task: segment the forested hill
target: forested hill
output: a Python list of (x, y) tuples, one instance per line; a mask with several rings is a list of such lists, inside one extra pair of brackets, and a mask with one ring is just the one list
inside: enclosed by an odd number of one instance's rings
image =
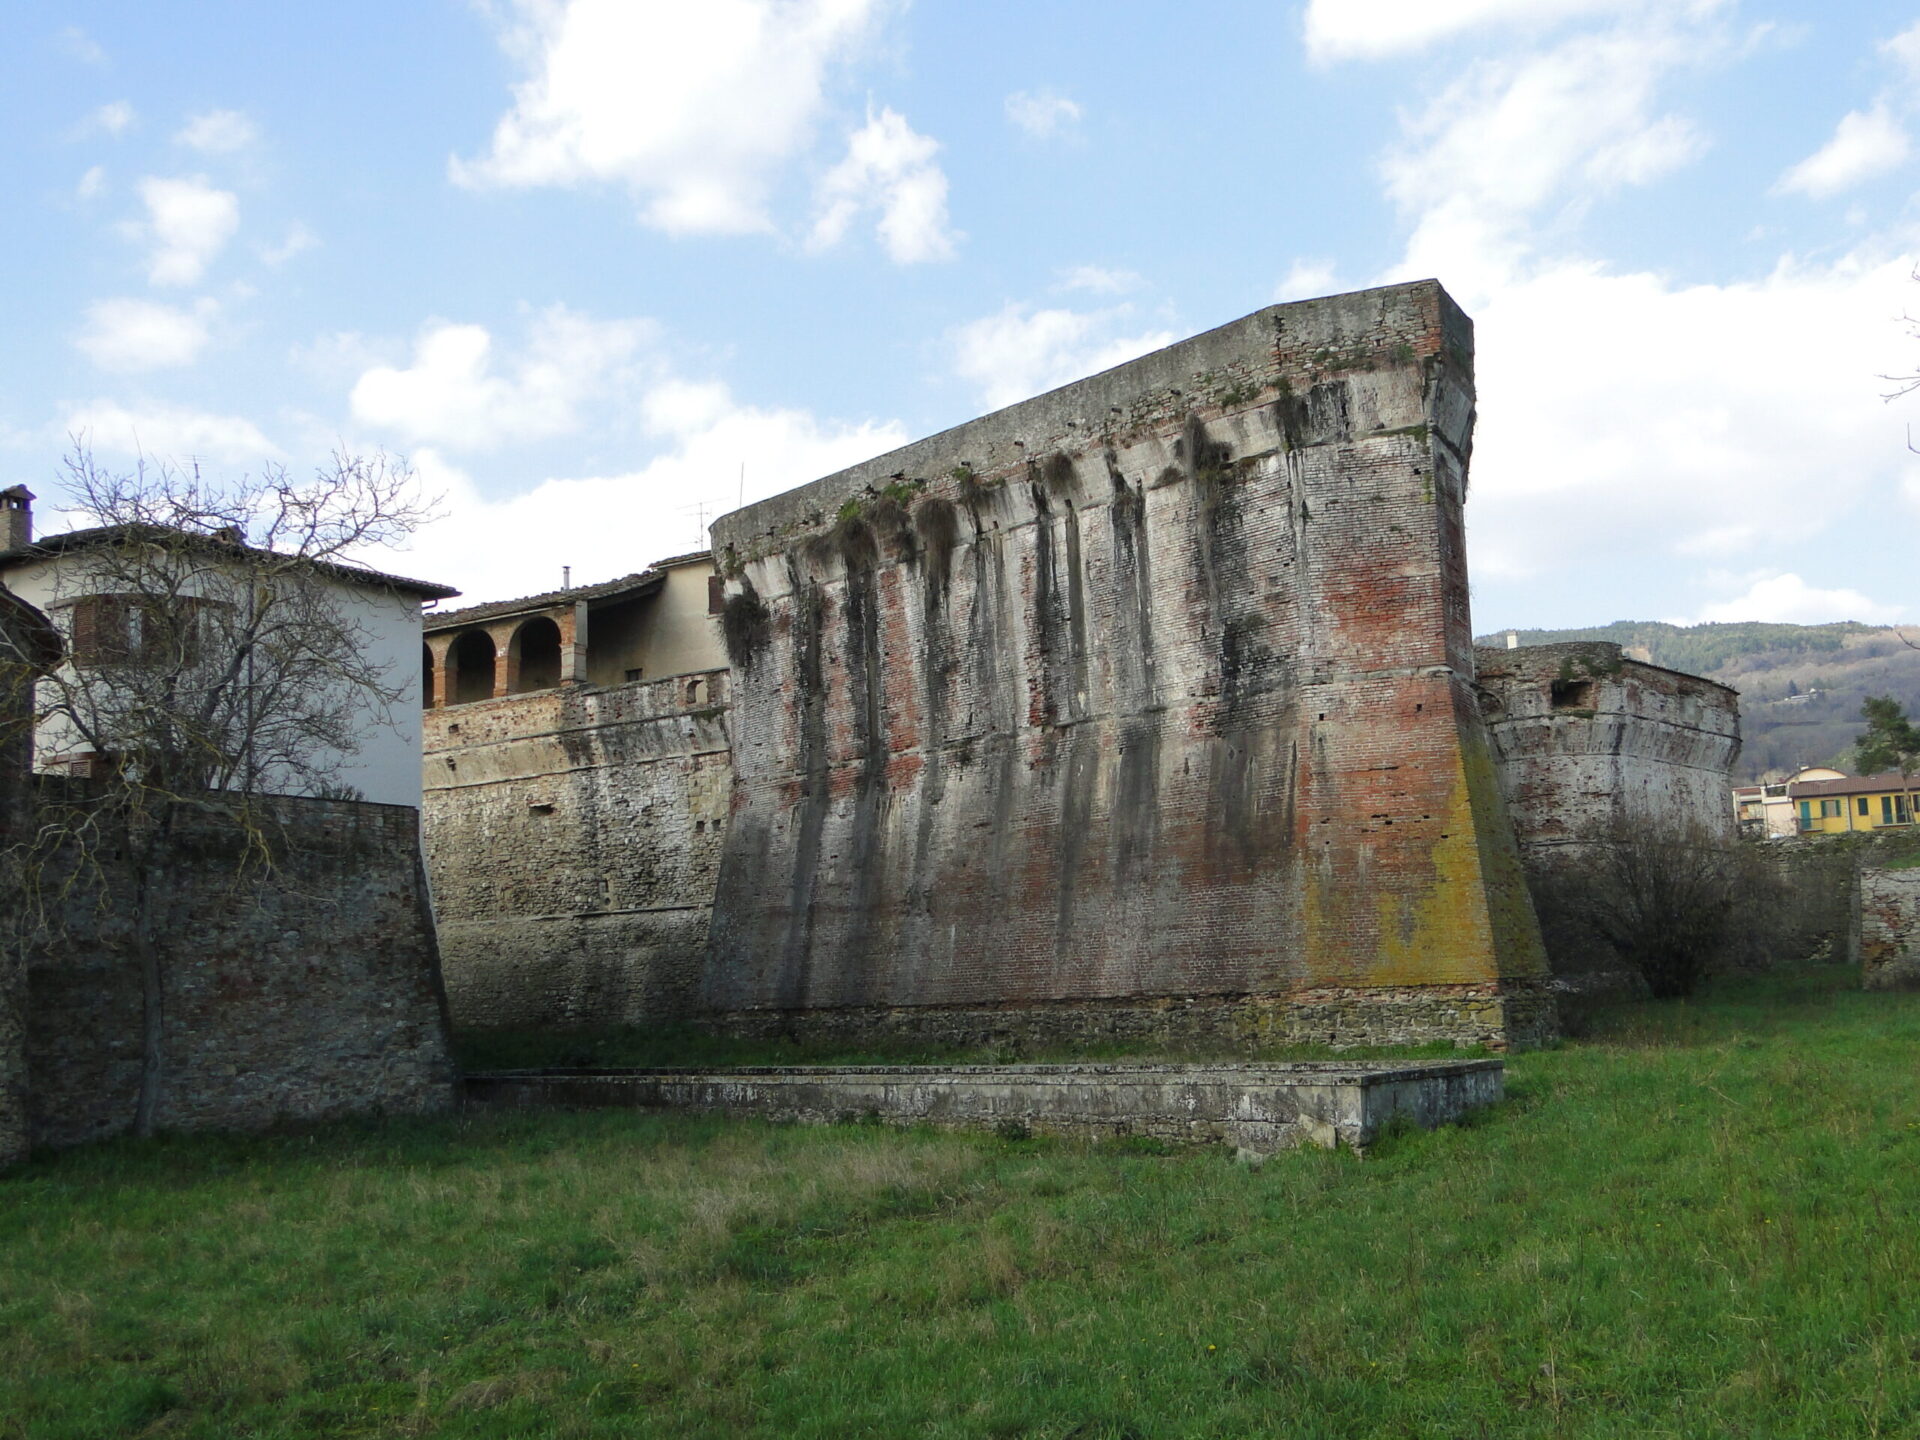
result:
[[(1585, 640), (1612, 641), (1654, 664), (1710, 678), (1740, 690), (1744, 747), (1736, 774), (1743, 781), (1809, 764), (1837, 764), (1852, 771), (1847, 749), (1861, 730), (1860, 705), (1868, 695), (1891, 694), (1913, 714), (1920, 714), (1920, 651), (1905, 643), (1900, 629), (1849, 622), (1809, 626), (1756, 622), (1678, 626), (1662, 622), (1623, 621), (1592, 629), (1518, 630), (1521, 646)], [(1505, 631), (1478, 638), (1481, 645), (1505, 646)], [(1920, 626), (1907, 627), (1907, 637), (1920, 644)]]

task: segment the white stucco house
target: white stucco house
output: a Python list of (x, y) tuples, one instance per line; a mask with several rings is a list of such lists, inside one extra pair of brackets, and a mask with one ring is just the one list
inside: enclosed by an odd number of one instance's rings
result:
[[(371, 700), (359, 691), (337, 744), (320, 748), (332, 793), (347, 792), (372, 802), (419, 808), (422, 799), (422, 603), (456, 596), (452, 587), (331, 562), (304, 562), (290, 570), (285, 557), (247, 547), (238, 537), (193, 536), (155, 528), (156, 544), (192, 558), (194, 577), (181, 585), (179, 604), (190, 608), (247, 604), (252, 588), (246, 577), (274, 567), (275, 583), (310, 585), (312, 603), (326, 608), (350, 632), (361, 673), (378, 673), (385, 695)], [(84, 529), (38, 538), (32, 534), (32, 493), (17, 485), (0, 493), (0, 586), (47, 614), (65, 638), (67, 675), (84, 674), (87, 665), (138, 667), (143, 615), (156, 606), (152, 594), (128, 595), (109, 578), (127, 551), (132, 526)], [(36, 768), (85, 772), (92, 752), (71, 726), (49, 718), (36, 733)], [(254, 787), (269, 793), (305, 794), (310, 786), (296, 782), (275, 783), (272, 762), (262, 762), (263, 780)]]

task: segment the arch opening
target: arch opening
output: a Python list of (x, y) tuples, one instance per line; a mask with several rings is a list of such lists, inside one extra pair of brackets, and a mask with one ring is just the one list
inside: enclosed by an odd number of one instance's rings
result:
[(512, 653), (517, 662), (515, 677), (509, 692), (518, 694), (556, 687), (561, 681), (561, 636), (557, 624), (549, 617), (539, 616), (526, 621), (516, 631), (511, 641)]
[(455, 640), (449, 656), (452, 679), (452, 703), (464, 703), (491, 698), (494, 690), (496, 650), (492, 637), (484, 631), (466, 631)]
[(431, 647), (423, 643), (423, 658), (421, 700), (423, 709), (435, 708), (437, 699), (435, 692), (435, 662)]

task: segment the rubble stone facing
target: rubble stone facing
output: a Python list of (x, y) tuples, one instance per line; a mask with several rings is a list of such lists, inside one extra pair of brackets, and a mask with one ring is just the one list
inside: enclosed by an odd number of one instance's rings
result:
[[(1407, 1014), (1385, 1028), (1471, 1041), (1518, 1039), (1502, 996), (1516, 995), (1528, 1035), (1547, 1028), (1539, 941), (1474, 691), (1461, 512), (1472, 423), (1472, 326), (1433, 281), (1272, 308), (1178, 345), (721, 518), (713, 530), (733, 609), (735, 786), (700, 1001), (735, 1024), (771, 1011), (793, 1024), (914, 1009), (1108, 1008), (1175, 995), (1231, 1007), (1247, 996), (1301, 1006), (1338, 1043), (1369, 1043), (1395, 1007)], [(1454, 1004), (1461, 987), (1482, 987), (1493, 1012)]]
[(1256, 1157), (1305, 1143), (1363, 1151), (1396, 1119), (1431, 1128), (1502, 1098), (1504, 1070), (1497, 1059), (1426, 1064), (1314, 1062), (1285, 1065), (1088, 1064), (938, 1067), (738, 1067), (723, 1071), (659, 1070), (516, 1072), (467, 1076), (463, 1090), (470, 1107), (513, 1108), (537, 1107), (666, 1109), (814, 1124), (869, 1119), (891, 1124), (1030, 1131), (1097, 1140), (1140, 1135), (1176, 1143), (1225, 1143)]
[(1859, 874), (1859, 917), (1858, 946), (1864, 990), (1920, 990), (1920, 868), (1887, 869), (1864, 867)]
[[(406, 806), (284, 798), (273, 802), (274, 870), (244, 874), (235, 831), (212, 821), (185, 822), (155, 887), (171, 906), (164, 925), (164, 1088), (156, 1123), (165, 1130), (256, 1129), (283, 1119), (314, 1120), (367, 1112), (428, 1113), (453, 1105), (455, 1080), (419, 849), (417, 812)], [(33, 1144), (60, 1147), (123, 1133), (133, 1122), (142, 1064), (142, 985), (128, 927), (132, 875), (103, 847), (104, 889), (84, 884), (66, 913), (66, 933), (51, 951), (31, 956), (28, 971), (27, 1071)]]
[(732, 779), (727, 730), (728, 672), (721, 671), (608, 687), (575, 686), (427, 711), (423, 826), (451, 1011), (461, 1027), (612, 1025), (685, 1016), (695, 1008)]

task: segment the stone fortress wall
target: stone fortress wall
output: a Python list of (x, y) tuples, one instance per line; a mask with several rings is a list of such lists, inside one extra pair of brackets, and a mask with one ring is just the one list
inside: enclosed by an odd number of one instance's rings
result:
[(1475, 654), (1476, 680), (1500, 767), (1503, 790), (1523, 854), (1540, 855), (1626, 830), (1654, 830), (1670, 834), (1692, 831), (1731, 841), (1736, 825), (1729, 800), (1732, 769), (1740, 751), (1738, 692), (1716, 682), (1626, 658), (1617, 643), (1578, 642), (1507, 649), (1480, 647)]
[(1461, 517), (1473, 416), (1471, 325), (1434, 282), (1421, 282), (1271, 309), (720, 519), (712, 532), (728, 581), (735, 789), (701, 991), (704, 1010), (735, 1025), (930, 1026), (982, 1009), (1038, 1025), (1085, 1012), (1219, 1014), (1230, 1029), (1333, 1040), (1528, 1040), (1548, 1029), (1540, 947), (1475, 693)]
[(730, 679), (725, 669), (607, 687), (567, 687), (428, 711), (423, 826), (452, 1013), (460, 1026), (565, 1026), (630, 1023), (694, 1011), (733, 779), (726, 728)]
[[(269, 801), (256, 836), (271, 850), (272, 868), (262, 868), (253, 842), (215, 812), (181, 816), (166, 854), (144, 878), (162, 909), (158, 925), (161, 1038), (159, 1130), (256, 1129), (285, 1120), (321, 1120), (359, 1113), (422, 1114), (452, 1108), (455, 1076), (413, 807), (287, 797)], [(66, 1146), (123, 1133), (132, 1128), (141, 1080), (146, 1005), (129, 898), (140, 879), (109, 837), (81, 872), (50, 941), (28, 955), (26, 1051), (33, 1144)]]

